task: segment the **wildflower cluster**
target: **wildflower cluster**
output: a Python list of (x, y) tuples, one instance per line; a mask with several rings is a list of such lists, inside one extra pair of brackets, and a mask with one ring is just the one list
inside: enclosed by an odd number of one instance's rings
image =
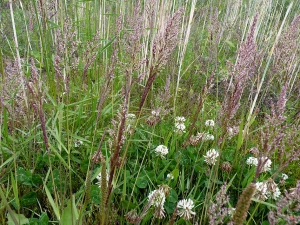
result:
[(161, 119), (160, 116), (160, 111), (158, 110), (152, 110), (151, 114), (146, 120), (146, 124), (150, 126), (154, 126), (158, 123), (159, 123)]
[(209, 222), (209, 224), (214, 225), (222, 224), (226, 224), (225, 220), (230, 218), (232, 215), (235, 209), (231, 207), (228, 208), (227, 205), (229, 202), (229, 197), (226, 193), (227, 184), (225, 182), (225, 184), (221, 186), (220, 190), (217, 194), (215, 198), (215, 202), (212, 202), (208, 210)]
[[(96, 176), (97, 182), (96, 183), (99, 187), (100, 188), (101, 188), (102, 182), (102, 176), (101, 172)], [(109, 179), (109, 175), (106, 171), (106, 180), (108, 184)]]
[(155, 150), (154, 150), (157, 155), (158, 156), (162, 158), (165, 158), (165, 155), (169, 154), (168, 153), (168, 149), (167, 147), (163, 145), (160, 145), (156, 147)]
[(217, 159), (219, 155), (219, 153), (214, 149), (210, 149), (206, 154), (204, 157), (205, 158), (205, 162), (209, 165), (215, 165), (216, 161), (217, 163)]
[(175, 118), (175, 127), (174, 132), (178, 133), (180, 135), (186, 132), (186, 130), (185, 132), (186, 127), (184, 123), (187, 120), (183, 117), (179, 117), (179, 116)]
[(150, 206), (154, 206), (154, 211), (155, 209), (154, 215), (156, 218), (160, 218), (160, 219), (164, 217), (165, 215), (164, 205), (166, 197), (164, 191), (162, 189), (158, 189), (151, 192), (148, 197), (148, 201), (150, 205)]
[(214, 136), (212, 134), (206, 133), (202, 133), (198, 132), (196, 135), (192, 135), (189, 140), (189, 143), (194, 146), (195, 146), (201, 142), (202, 141), (212, 141), (214, 140)]
[(128, 113), (127, 116), (125, 131), (129, 134), (133, 134), (134, 130), (134, 126), (136, 121), (136, 115), (131, 113)]
[(254, 185), (256, 185), (256, 191), (255, 189), (254, 197), (260, 200), (266, 200), (269, 198), (276, 200), (278, 199), (281, 193), (275, 182), (271, 179), (267, 180), (269, 181), (263, 182), (258, 182)]
[(276, 204), (276, 209), (272, 211), (270, 211), (268, 215), (268, 219), (271, 225), (279, 224), (279, 222), (281, 222), (280, 224), (299, 224), (300, 222), (300, 214), (299, 216), (300, 208), (300, 181), (298, 181), (296, 187), (292, 189), (288, 192), (286, 190), (284, 196), (280, 197)]
[(192, 218), (192, 216), (196, 214), (192, 209), (194, 208), (194, 202), (190, 199), (183, 199), (178, 202), (177, 207), (178, 213), (177, 211), (178, 216), (182, 217), (186, 220), (188, 220)]
[(205, 126), (210, 127), (214, 127), (215, 126), (215, 122), (212, 120), (206, 120), (205, 125)]
[(271, 170), (271, 166), (272, 162), (269, 158), (265, 157), (260, 157), (262, 158), (258, 159), (254, 157), (250, 157), (246, 160), (246, 164), (250, 166), (256, 166), (256, 168), (259, 164), (259, 160), (260, 162), (262, 166), (261, 165), (261, 170), (259, 171), (264, 172), (269, 171)]
[(174, 179), (174, 175), (169, 173), (168, 175), (167, 173), (167, 179), (172, 180)]

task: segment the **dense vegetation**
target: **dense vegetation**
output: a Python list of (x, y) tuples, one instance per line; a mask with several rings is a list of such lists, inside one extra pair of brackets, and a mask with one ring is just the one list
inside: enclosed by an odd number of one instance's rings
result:
[(185, 1), (155, 0), (142, 1), (68, 0), (1, 0), (0, 5), (0, 161), (0, 224), (63, 224), (249, 224), (296, 224), (300, 222), (300, 174), (299, 170), (300, 142), (300, 77), (300, 10), (298, 1), (286, 0), (189, 0)]

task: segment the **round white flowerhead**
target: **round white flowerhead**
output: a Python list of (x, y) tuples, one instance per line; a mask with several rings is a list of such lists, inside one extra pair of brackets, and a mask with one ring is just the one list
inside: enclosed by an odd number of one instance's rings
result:
[(252, 166), (257, 166), (258, 164), (258, 159), (254, 157), (250, 157), (246, 160), (246, 164)]
[(172, 180), (174, 179), (174, 175), (169, 173), (168, 175), (167, 173), (167, 179)]
[(179, 116), (175, 118), (175, 123), (184, 123), (186, 121), (185, 117)]
[(157, 117), (159, 117), (160, 113), (160, 111), (158, 110), (154, 110), (150, 113), (154, 116)]
[(181, 217), (182, 217), (186, 220), (192, 219), (191, 218), (192, 216), (196, 214), (196, 213), (191, 210), (194, 208), (194, 204), (192, 200), (190, 199), (182, 199), (184, 200), (180, 200), (177, 205), (178, 212), (177, 214)]
[(283, 173), (282, 175), (282, 179), (285, 180), (289, 179), (288, 178), (288, 175)]
[(205, 126), (210, 127), (214, 127), (215, 126), (215, 122), (212, 120), (206, 120), (205, 125)]
[(254, 197), (260, 200), (264, 200), (268, 199), (268, 188), (266, 183), (264, 182), (257, 182), (256, 184), (255, 182), (256, 189), (254, 195)]
[(181, 134), (185, 133), (186, 126), (184, 125), (186, 124), (181, 123), (177, 123), (176, 121), (175, 126), (175, 130), (173, 131), (179, 134)]
[(263, 163), (263, 167), (261, 172), (265, 172), (271, 170), (271, 166), (272, 162), (268, 157), (262, 157), (261, 159), (261, 163)]
[[(102, 182), (102, 176), (101, 172), (97, 175), (96, 180), (97, 178), (97, 183), (96, 183), (99, 187), (100, 188), (101, 188)], [(106, 172), (106, 183), (110, 182), (109, 181), (109, 175), (107, 171)]]
[(74, 142), (75, 148), (79, 147), (79, 146), (83, 145), (83, 141), (81, 140), (75, 140)]
[(155, 207), (160, 207), (164, 205), (165, 201), (165, 192), (164, 194), (163, 190), (159, 189), (157, 190), (155, 190), (151, 192), (150, 193), (148, 197), (148, 202), (149, 200), (151, 206), (152, 205)]
[(209, 165), (215, 165), (216, 162), (219, 155), (219, 154), (215, 149), (211, 149), (205, 154), (207, 155), (204, 155), (205, 160), (204, 161)]
[(128, 113), (127, 115), (127, 119), (131, 120), (135, 120), (136, 119), (136, 115), (131, 113)]
[(158, 145), (160, 146), (157, 146), (155, 150), (154, 150), (157, 155), (163, 158), (164, 158), (167, 153), (168, 155), (168, 149), (167, 147), (163, 145)]
[(197, 139), (203, 141), (208, 141), (212, 140), (212, 141), (214, 140), (214, 136), (212, 134), (206, 133), (202, 133), (198, 132), (196, 136)]

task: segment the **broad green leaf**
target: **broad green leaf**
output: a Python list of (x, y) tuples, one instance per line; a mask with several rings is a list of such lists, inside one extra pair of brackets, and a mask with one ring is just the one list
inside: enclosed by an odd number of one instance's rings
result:
[(76, 223), (76, 219), (77, 219), (75, 215), (74, 210), (72, 210), (71, 203), (70, 199), (67, 204), (67, 207), (63, 209), (61, 220), (60, 219), (61, 224), (66, 225), (75, 225)]
[(46, 212), (43, 212), (40, 217), (39, 220), (39, 225), (48, 225), (49, 221), (49, 218)]
[(100, 189), (98, 185), (92, 185), (91, 187), (91, 191), (90, 195), (92, 202), (96, 204), (100, 204), (101, 203), (100, 194)]
[(26, 207), (31, 205), (35, 205), (33, 204), (37, 203), (37, 194), (35, 192), (31, 192), (23, 196), (20, 200), (20, 202), (21, 206)]
[[(17, 214), (13, 209), (12, 214), (13, 212), (14, 216), (19, 223), (19, 225), (24, 225), (29, 223), (29, 219), (27, 218), (22, 214)], [(7, 214), (7, 220), (8, 218), (7, 225), (16, 225), (12, 219), (10, 214)]]
[(31, 172), (26, 170), (21, 167), (18, 167), (17, 170), (17, 178), (18, 182), (19, 182), (25, 185), (32, 186), (32, 174)]
[(145, 176), (139, 176), (136, 182), (136, 186), (143, 189), (144, 188), (146, 188), (148, 183), (148, 179), (147, 176), (143, 175)]
[(245, 177), (242, 183), (242, 187), (244, 188), (249, 185), (252, 181), (255, 175), (256, 167), (252, 167), (248, 172)]
[(167, 201), (170, 202), (176, 203), (178, 200), (178, 196), (176, 192), (175, 190), (174, 192), (173, 188), (170, 192), (169, 196), (167, 197)]

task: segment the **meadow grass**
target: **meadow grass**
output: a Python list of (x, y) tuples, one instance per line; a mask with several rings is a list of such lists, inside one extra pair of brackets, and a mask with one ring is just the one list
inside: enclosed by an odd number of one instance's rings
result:
[(60, 224), (65, 225), (102, 224), (296, 224), (300, 222), (299, 124), (300, 112), (299, 104), (300, 82), (299, 76), (300, 10), (298, 1), (286, 0), (224, 0), (150, 1), (38, 0), (6, 0), (0, 2), (0, 91), (0, 161), (0, 224)]

